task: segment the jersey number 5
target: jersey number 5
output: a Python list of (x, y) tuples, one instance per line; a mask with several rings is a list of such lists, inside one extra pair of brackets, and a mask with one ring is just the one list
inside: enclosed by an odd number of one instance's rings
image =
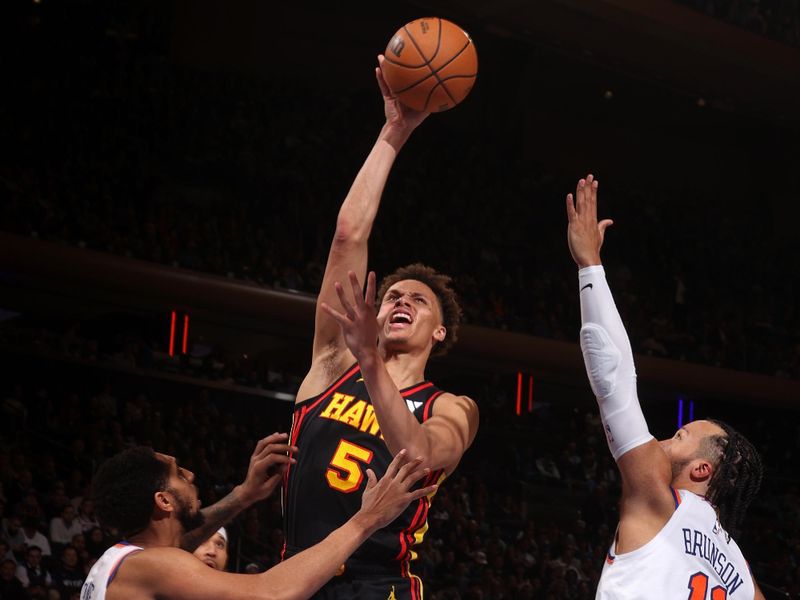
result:
[(330, 487), (344, 493), (351, 493), (358, 489), (364, 477), (360, 463), (369, 464), (374, 456), (372, 451), (345, 440), (341, 440), (326, 472), (326, 478)]
[[(691, 591), (687, 600), (706, 600), (706, 596), (708, 589), (708, 577), (705, 573), (699, 572), (691, 576), (687, 587)], [(711, 589), (710, 600), (727, 600), (727, 592), (725, 588), (721, 586), (717, 586)]]

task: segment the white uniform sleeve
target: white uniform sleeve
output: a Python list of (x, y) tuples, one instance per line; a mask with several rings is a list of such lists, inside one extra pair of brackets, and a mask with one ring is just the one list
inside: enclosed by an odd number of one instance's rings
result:
[(653, 439), (649, 431), (638, 400), (636, 389), (636, 375), (631, 347), (626, 332), (607, 283), (603, 266), (598, 265), (579, 269), (579, 280), (582, 326), (580, 333), (580, 343), (590, 384), (597, 399), (609, 447), (616, 461), (627, 452)]

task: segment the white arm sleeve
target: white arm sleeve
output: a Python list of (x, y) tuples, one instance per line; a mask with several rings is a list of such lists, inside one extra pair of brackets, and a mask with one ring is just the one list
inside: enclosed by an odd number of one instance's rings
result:
[(579, 269), (579, 280), (582, 326), (580, 333), (580, 343), (590, 384), (597, 399), (609, 447), (615, 460), (630, 450), (652, 440), (638, 400), (636, 389), (636, 375), (631, 347), (624, 327), (605, 277), (604, 267), (597, 265)]

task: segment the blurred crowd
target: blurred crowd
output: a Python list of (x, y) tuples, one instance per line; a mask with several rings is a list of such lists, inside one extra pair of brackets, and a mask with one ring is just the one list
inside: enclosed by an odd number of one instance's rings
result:
[[(71, 366), (16, 363), (17, 383), (3, 385), (0, 426), (0, 561), (0, 597), (74, 600), (87, 569), (118, 536), (100, 528), (94, 514), (90, 483), (92, 473), (101, 461), (129, 444), (142, 443), (173, 455), (195, 473), (204, 507), (216, 501), (243, 479), (253, 446), (264, 433), (288, 428), (291, 404), (261, 401), (256, 411), (251, 397), (143, 379), (138, 387), (98, 369), (76, 373)], [(430, 528), (413, 571), (425, 579), (426, 593), (437, 599), (462, 600), (578, 600), (592, 597), (616, 523), (620, 481), (595, 412), (543, 399), (532, 414), (513, 417), (512, 397), (493, 381), (487, 381), (472, 394), (481, 401), (482, 431), (460, 467), (439, 490), (430, 511)], [(800, 516), (796, 473), (789, 468), (800, 455), (800, 427), (777, 414), (750, 419), (746, 432), (762, 450), (768, 470), (764, 489), (748, 517), (746, 532), (739, 541), (762, 585), (784, 589), (791, 598), (800, 598)], [(241, 514), (228, 528), (231, 537), (229, 570), (244, 572), (262, 571), (277, 563), (284, 538), (278, 494)], [(47, 380), (26, 377), (45, 368)], [(747, 414), (737, 415), (746, 424)]]
[(712, 16), (729, 22), (758, 34), (763, 35), (784, 43), (794, 45), (800, 45), (800, 3), (796, 0), (679, 0), (684, 4), (689, 5)]
[[(39, 70), (16, 73), (28, 86), (25, 93), (8, 97), (0, 110), (7, 145), (0, 160), (1, 228), (7, 231), (288, 289), (317, 292), (338, 208), (381, 123), (377, 93), (358, 92), (347, 96), (312, 88), (302, 81), (200, 71), (171, 65), (164, 50), (149, 43), (148, 22), (112, 27), (98, 16), (79, 24), (85, 35), (66, 34), (81, 15), (66, 11), (55, 19), (57, 26), (32, 28), (49, 43)], [(664, 187), (641, 189), (603, 181), (602, 208), (618, 222), (604, 253), (614, 292), (636, 352), (792, 378), (800, 378), (800, 321), (794, 298), (798, 273), (785, 271), (773, 257), (797, 253), (796, 243), (771, 235), (769, 222), (725, 213), (694, 189)], [(390, 180), (371, 244), (371, 265), (380, 275), (418, 259), (454, 275), (468, 322), (559, 339), (576, 340), (579, 317), (574, 271), (564, 241), (563, 196), (575, 183), (560, 180), (542, 166), (511, 159), (496, 143), (458, 129), (438, 132), (460, 152), (461, 161), (441, 161), (439, 145), (409, 143)], [(33, 64), (42, 41), (34, 39)], [(421, 128), (447, 126), (425, 122)], [(364, 106), (374, 106), (366, 119)]]

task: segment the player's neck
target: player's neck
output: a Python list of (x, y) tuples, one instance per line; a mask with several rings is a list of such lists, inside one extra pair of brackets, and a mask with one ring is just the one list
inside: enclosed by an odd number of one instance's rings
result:
[(399, 390), (424, 380), (425, 378), (425, 367), (427, 363), (428, 353), (420, 353), (392, 352), (384, 351), (383, 357), (386, 368), (390, 376)]
[(686, 490), (704, 498), (708, 491), (708, 484), (705, 482), (698, 482), (694, 481), (689, 477), (681, 477), (676, 478), (671, 484), (673, 488)]
[(181, 537), (183, 533), (182, 529), (174, 519), (163, 519), (156, 521), (152, 521), (146, 530), (130, 537), (126, 540), (131, 544), (145, 548), (152, 547), (179, 547)]

